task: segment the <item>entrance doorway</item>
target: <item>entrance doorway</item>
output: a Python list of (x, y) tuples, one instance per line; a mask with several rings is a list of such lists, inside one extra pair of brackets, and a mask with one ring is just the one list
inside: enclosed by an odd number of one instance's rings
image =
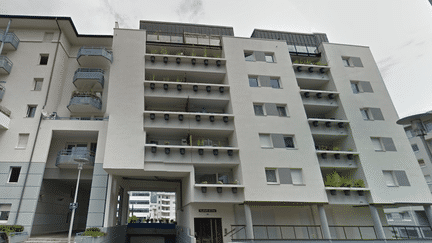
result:
[(196, 243), (223, 243), (222, 226), (221, 222), (221, 218), (195, 218), (194, 221), (195, 233), (196, 239)]

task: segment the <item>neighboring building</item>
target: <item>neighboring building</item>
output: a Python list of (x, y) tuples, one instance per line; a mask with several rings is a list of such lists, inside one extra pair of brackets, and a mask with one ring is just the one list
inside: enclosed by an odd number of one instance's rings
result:
[[(160, 220), (161, 219), (175, 220), (175, 216), (176, 212), (175, 207), (175, 193), (165, 192), (134, 191), (131, 192), (129, 192), (129, 209), (130, 217), (132, 214), (137, 217), (142, 221), (151, 218)], [(151, 198), (150, 194), (154, 194), (157, 200), (153, 201), (149, 199)]]
[[(378, 239), (402, 237), (404, 231), (388, 226), (383, 207), (424, 206), (427, 218), (432, 222), (432, 197), (401, 127), (395, 123), (398, 117), (369, 48), (362, 46), (329, 43), (325, 34), (308, 34), (260, 30), (255, 30), (250, 38), (235, 37), (232, 27), (141, 21), (139, 30), (114, 28), (113, 35), (79, 35), (69, 17), (4, 16), (0, 18), (0, 29), (6, 30), (11, 20), (0, 62), (0, 78), (3, 94), (0, 106), (0, 207), (2, 223), (23, 225), (32, 236), (68, 230), (70, 217), (69, 205), (73, 200), (77, 171), (76, 159), (89, 161), (82, 170), (74, 230), (83, 230), (87, 227), (104, 227), (105, 231), (119, 232), (127, 222), (131, 191), (175, 192), (177, 238), (183, 242), (232, 242), (238, 239)], [(340, 187), (340, 176), (363, 182), (365, 187)], [(149, 194), (150, 204), (161, 201), (161, 215), (167, 211), (162, 209), (164, 200)], [(430, 227), (416, 229), (420, 237), (431, 233)]]

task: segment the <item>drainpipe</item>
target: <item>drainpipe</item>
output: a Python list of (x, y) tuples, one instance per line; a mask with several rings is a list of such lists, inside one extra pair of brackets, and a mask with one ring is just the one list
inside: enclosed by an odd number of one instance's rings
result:
[(11, 22), (11, 19), (9, 19), (8, 24), (6, 28), (6, 30), (1, 41), (2, 41), (0, 47), (0, 56), (1, 54), (4, 46), (4, 42), (8, 33)]
[[(14, 221), (14, 225), (17, 224), (18, 216), (21, 208), (23, 196), (27, 181), (28, 175), (31, 165), (34, 154), (35, 147), (37, 140), (41, 124), (43, 117), (41, 114), (40, 117), (36, 132), (35, 138), (33, 144), (32, 149), (26, 174), (25, 175), (22, 192), (21, 193), (17, 211), (15, 217)], [(58, 39), (55, 53), (49, 81), (48, 86), (47, 94), (45, 98), (44, 106), (41, 108), (44, 109), (47, 103), (48, 96), (50, 87), (52, 80), (55, 63), (60, 41), (60, 39), (62, 32), (58, 23), (58, 19), (56, 17), (56, 23), (59, 31), (59, 35)]]

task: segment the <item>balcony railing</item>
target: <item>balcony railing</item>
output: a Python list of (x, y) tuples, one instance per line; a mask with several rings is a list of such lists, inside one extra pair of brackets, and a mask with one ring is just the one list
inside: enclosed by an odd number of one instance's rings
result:
[(7, 56), (0, 56), (0, 74), (10, 74), (13, 64)]
[(2, 100), (5, 93), (6, 92), (6, 88), (4, 86), (0, 85), (0, 102)]
[(69, 105), (66, 107), (72, 112), (96, 112), (100, 111), (102, 107), (102, 103), (101, 99), (97, 96), (90, 92), (74, 92), (72, 96)]
[(77, 60), (81, 66), (88, 67), (97, 68), (101, 67), (102, 68), (108, 68), (109, 66), (113, 61), (113, 55), (112, 51), (107, 50), (107, 48), (103, 47), (92, 47), (84, 46), (79, 49), (77, 56)]
[(75, 71), (75, 72), (73, 80), (74, 85), (78, 88), (82, 89), (86, 87), (87, 86), (89, 86), (89, 88), (93, 88), (102, 89), (104, 86), (104, 70), (102, 69), (80, 68)]
[(221, 37), (216, 35), (209, 35), (211, 36), (206, 35), (190, 33), (178, 34), (174, 33), (154, 32), (147, 32), (147, 42), (163, 42), (168, 43), (187, 44), (200, 45), (217, 46), (221, 46)]
[(7, 49), (10, 50), (14, 49), (16, 50), (18, 46), (20, 41), (18, 37), (14, 34), (16, 33), (10, 33), (10, 32), (5, 36), (5, 32), (2, 30), (0, 30), (0, 42), (5, 38), (4, 41), (5, 45), (8, 44), (10, 44), (12, 48), (9, 48)]
[(7, 109), (4, 107), (0, 105), (0, 129), (7, 129), (9, 128), (10, 120), (11, 120), (10, 117), (11, 112)]
[[(255, 240), (289, 240), (300, 239), (304, 240), (309, 239), (323, 239), (322, 231), (320, 225), (254, 225), (253, 228)], [(232, 240), (238, 240), (247, 239), (246, 235), (246, 229), (245, 225), (231, 225), (231, 231), (224, 236), (231, 235)]]
[(432, 240), (432, 228), (429, 226), (384, 226), (384, 231), (387, 239), (425, 239)]
[(0, 112), (7, 116), (8, 117), (10, 117), (11, 113), (12, 112), (5, 107), (0, 105)]
[(58, 152), (57, 158), (56, 161), (56, 165), (57, 167), (66, 168), (77, 168), (78, 162), (79, 161), (85, 161), (83, 166), (94, 166), (95, 158), (95, 152), (91, 151), (86, 148), (76, 148), (72, 149), (64, 149)]

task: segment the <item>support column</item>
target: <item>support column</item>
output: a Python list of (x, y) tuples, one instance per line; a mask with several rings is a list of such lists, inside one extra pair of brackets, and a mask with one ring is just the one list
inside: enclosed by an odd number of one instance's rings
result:
[(377, 234), (377, 238), (380, 239), (385, 239), (385, 235), (381, 222), (379, 214), (377, 208), (373, 205), (369, 205), (369, 207), (374, 224), (374, 227)]
[(323, 205), (317, 205), (319, 213), (321, 225), (324, 240), (325, 239), (331, 239), (331, 235), (327, 219), (325, 210)]
[(127, 191), (125, 190), (123, 194), (122, 211), (122, 225), (127, 225), (129, 216), (129, 195)]
[(432, 210), (431, 205), (425, 205), (423, 206), (428, 220), (429, 222), (429, 224), (432, 228)]
[(253, 226), (252, 216), (250, 207), (245, 202), (244, 206), (245, 214), (246, 231), (246, 235), (247, 239), (254, 239)]

